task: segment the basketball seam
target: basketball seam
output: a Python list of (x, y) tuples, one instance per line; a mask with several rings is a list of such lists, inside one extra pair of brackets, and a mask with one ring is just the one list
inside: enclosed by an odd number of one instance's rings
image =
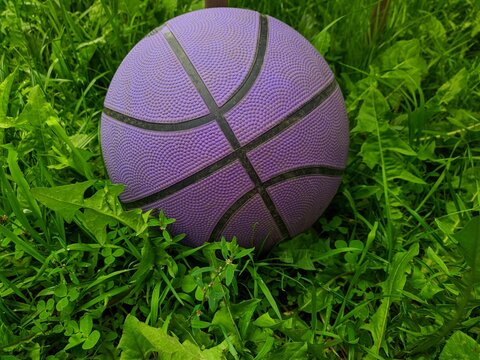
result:
[[(258, 193), (253, 189), (246, 193), (240, 198), (226, 211), (221, 219), (217, 224), (211, 234), (211, 239), (218, 239), (223, 232), (230, 221), (241, 209), (254, 199), (254, 198)], [(268, 233), (267, 237), (264, 238), (260, 244), (257, 243), (259, 246), (259, 251), (262, 252), (266, 242), (271, 233)], [(250, 246), (254, 246), (254, 242), (250, 242)]]
[[(256, 52), (253, 63), (247, 75), (239, 87), (227, 101), (218, 109), (222, 114), (226, 113), (243, 99), (252, 87), (258, 76), (263, 65), (266, 51), (268, 26), (268, 22), (265, 16), (260, 15), (260, 21), (258, 38), (256, 48)], [(215, 114), (211, 113), (197, 118), (175, 123), (155, 123), (133, 117), (104, 106), (103, 112), (115, 120), (125, 123), (129, 125), (148, 130), (157, 131), (179, 131), (186, 130), (201, 126), (215, 119)]]
[[(285, 172), (268, 180), (263, 183), (264, 188), (268, 190), (269, 187), (285, 181), (287, 180), (311, 176), (316, 176), (320, 175), (330, 177), (340, 177), (342, 172), (334, 171), (331, 169), (319, 166), (312, 166), (310, 167), (300, 168)], [(228, 209), (217, 223), (212, 232), (212, 238), (217, 239), (223, 232), (235, 214), (257, 193), (252, 190), (239, 199)], [(245, 196), (250, 193), (253, 193), (248, 197)]]
[(221, 234), (224, 230), (230, 219), (249, 201), (256, 195), (258, 194), (257, 189), (254, 188), (243, 195), (232, 204), (224, 213), (220, 220), (218, 221), (211, 234), (211, 239), (217, 239)]
[(247, 152), (266, 142), (297, 123), (304, 118), (329, 98), (338, 87), (337, 83), (334, 78), (326, 87), (321, 90), (310, 99), (298, 108), (294, 110), (282, 120), (274, 126), (246, 144), (243, 147)]
[(215, 119), (215, 115), (210, 113), (210, 114), (191, 120), (177, 123), (154, 123), (141, 120), (124, 114), (116, 111), (110, 108), (104, 107), (103, 112), (107, 115), (113, 119), (118, 121), (135, 127), (153, 131), (168, 132), (181, 131), (190, 129), (202, 126), (211, 122)]
[(239, 148), (239, 160), (254, 184), (256, 189), (258, 193), (261, 197), (266, 206), (275, 222), (282, 236), (289, 234), (288, 229), (284, 221), (280, 215), (273, 201), (268, 193), (264, 187), (262, 182), (260, 178), (255, 170), (253, 166), (248, 159), (244, 150)]
[[(269, 141), (274, 136), (293, 126), (328, 99), (337, 87), (336, 81), (334, 79), (329, 85), (318, 93), (308, 102), (294, 111), (278, 124), (247, 144), (194, 174), (160, 191), (139, 199), (124, 203), (128, 209), (144, 206), (163, 199), (170, 195), (187, 187), (200, 180), (204, 179), (214, 172), (223, 168), (235, 161), (240, 159), (238, 153), (241, 151), (247, 152)], [(326, 166), (315, 166), (324, 171), (326, 176), (331, 176), (330, 173), (340, 177), (343, 173), (343, 169)]]
[[(172, 50), (184, 68), (202, 98), (207, 106), (211, 113), (215, 115), (215, 119), (234, 151), (238, 150), (237, 154), (238, 159), (250, 178), (268, 209), (277, 226), (283, 237), (286, 237), (289, 233), (286, 225), (275, 206), (273, 201), (268, 193), (263, 187), (261, 180), (246, 155), (245, 151), (236, 137), (234, 133), (204, 82), (185, 52), (181, 45), (171, 31), (164, 31), (163, 35), (169, 44)], [(267, 39), (268, 37), (268, 23), (265, 25)], [(260, 15), (260, 19), (265, 16)], [(249, 85), (252, 86), (254, 81)]]
[(322, 175), (328, 177), (340, 177), (342, 174), (342, 172), (337, 170), (320, 166), (311, 166), (307, 167), (297, 168), (280, 174), (264, 182), (263, 185), (267, 188), (271, 186), (287, 180), (304, 176)]
[(241, 101), (250, 90), (257, 79), (264, 62), (266, 51), (268, 35), (268, 21), (266, 17), (260, 14), (260, 20), (258, 40), (257, 42), (255, 59), (249, 72), (242, 83), (233, 95), (221, 107), (221, 112), (224, 114), (228, 112), (232, 108)]

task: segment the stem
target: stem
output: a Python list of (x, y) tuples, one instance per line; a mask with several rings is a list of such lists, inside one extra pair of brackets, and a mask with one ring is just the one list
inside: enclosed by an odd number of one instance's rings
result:
[(386, 25), (388, 17), (388, 13), (390, 5), (390, 0), (379, 0), (375, 7), (373, 9), (370, 20), (370, 26), (369, 39), (371, 42), (375, 42), (378, 36), (384, 29)]
[(228, 7), (228, 0), (205, 0), (205, 8), (220, 7)]
[(470, 126), (460, 129), (455, 130), (444, 134), (433, 135), (429, 136), (425, 136), (421, 138), (418, 139), (421, 141), (423, 141), (432, 139), (449, 138), (458, 134), (472, 130), (477, 129), (475, 128), (480, 127), (480, 123), (477, 123)]

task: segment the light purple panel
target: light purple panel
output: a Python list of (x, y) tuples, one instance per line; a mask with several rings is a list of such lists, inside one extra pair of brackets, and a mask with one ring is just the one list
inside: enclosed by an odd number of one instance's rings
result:
[(254, 187), (247, 173), (238, 161), (237, 161), (216, 172), (208, 177), (193, 184), (182, 190), (164, 199), (145, 207), (144, 210), (152, 208), (163, 209), (167, 217), (178, 220), (170, 226), (172, 233), (187, 233), (188, 237), (186, 240), (189, 244), (197, 246), (209, 240), (209, 237), (215, 226), (226, 211), (243, 195)]
[(167, 25), (181, 45), (219, 106), (223, 105), (239, 87), (248, 74), (254, 60), (258, 38), (259, 26), (259, 13), (250, 10), (238, 9), (228, 9), (216, 8), (188, 13), (169, 21)]
[(167, 132), (159, 132), (142, 129), (114, 120), (102, 113), (101, 130), (101, 138), (103, 154), (109, 176), (114, 183), (126, 184), (125, 192), (121, 196), (122, 201), (131, 201), (147, 196), (171, 185), (193, 174), (220, 159), (231, 152), (231, 147), (215, 121), (199, 127), (183, 131)]
[(281, 235), (272, 217), (260, 195), (257, 194), (246, 202), (232, 217), (227, 224), (222, 234), (228, 241), (234, 236), (236, 236), (239, 244), (245, 247), (251, 247), (255, 245), (259, 248), (265, 240), (264, 249), (270, 248), (273, 244), (281, 239)]
[(173, 53), (161, 32), (155, 32), (154, 34), (143, 39), (133, 48), (125, 58), (115, 74), (109, 87), (105, 101), (105, 106), (119, 112), (145, 121), (158, 123), (164, 122), (173, 123), (188, 120), (208, 114), (208, 109), (184, 70), (182, 66)]
[(299, 122), (265, 143), (246, 154), (263, 182), (279, 174), (298, 168), (310, 166), (325, 166), (343, 169), (346, 164), (348, 149), (348, 122), (343, 99), (339, 88), (322, 104)]
[(318, 218), (323, 212), (334, 196), (341, 182), (341, 178), (337, 177), (330, 177), (319, 175), (311, 175), (290, 179), (285, 181), (271, 186), (267, 189), (277, 209), (287, 225), (290, 235), (294, 236), (310, 227)]
[(268, 17), (269, 29), (267, 45), (264, 63), (257, 80), (245, 98), (235, 107), (226, 114), (226, 118), (232, 129), (242, 145), (246, 144), (275, 125), (292, 112), (303, 105), (319, 91), (327, 86), (333, 78), (333, 74), (324, 60), (312, 45), (302, 36), (287, 25), (271, 17)]

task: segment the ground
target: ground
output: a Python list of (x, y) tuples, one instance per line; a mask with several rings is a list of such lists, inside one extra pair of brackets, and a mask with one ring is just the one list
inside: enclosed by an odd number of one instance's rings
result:
[(329, 63), (345, 96), (351, 131), (348, 166), (340, 190), (328, 209), (311, 230), (276, 247), (267, 258), (254, 258), (251, 249), (241, 249), (233, 242), (221, 242), (194, 249), (183, 246), (168, 231), (169, 218), (122, 210), (118, 197), (123, 187), (108, 182), (98, 142), (98, 125), (106, 91), (117, 66), (135, 43), (170, 17), (202, 7), (201, 1), (179, 0), (151, 1), (129, 0), (30, 1), (0, 0), (0, 159), (0, 359), (141, 359), (326, 359), (478, 359), (480, 351), (480, 216), (480, 89), (480, 8), (476, 0), (410, 1), (275, 1), (231, 0), (229, 5), (254, 9), (285, 21), (309, 39)]

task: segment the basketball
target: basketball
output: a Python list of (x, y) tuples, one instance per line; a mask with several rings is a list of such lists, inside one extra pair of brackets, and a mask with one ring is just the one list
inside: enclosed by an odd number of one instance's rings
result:
[(283, 22), (251, 10), (228, 8), (212, 8), (188, 13), (172, 19), (143, 38), (127, 55), (113, 77), (105, 99), (100, 128), (102, 153), (109, 177), (115, 183), (126, 184), (120, 198), (127, 208), (158, 209), (164, 211), (167, 217), (177, 219), (168, 229), (174, 234), (186, 233), (186, 244), (195, 246), (224, 237), (228, 240), (235, 236), (242, 246), (268, 249), (279, 241), (296, 235), (311, 227), (328, 206), (338, 189), (347, 158), (348, 146), (348, 122), (342, 94), (326, 61), (304, 37)]

